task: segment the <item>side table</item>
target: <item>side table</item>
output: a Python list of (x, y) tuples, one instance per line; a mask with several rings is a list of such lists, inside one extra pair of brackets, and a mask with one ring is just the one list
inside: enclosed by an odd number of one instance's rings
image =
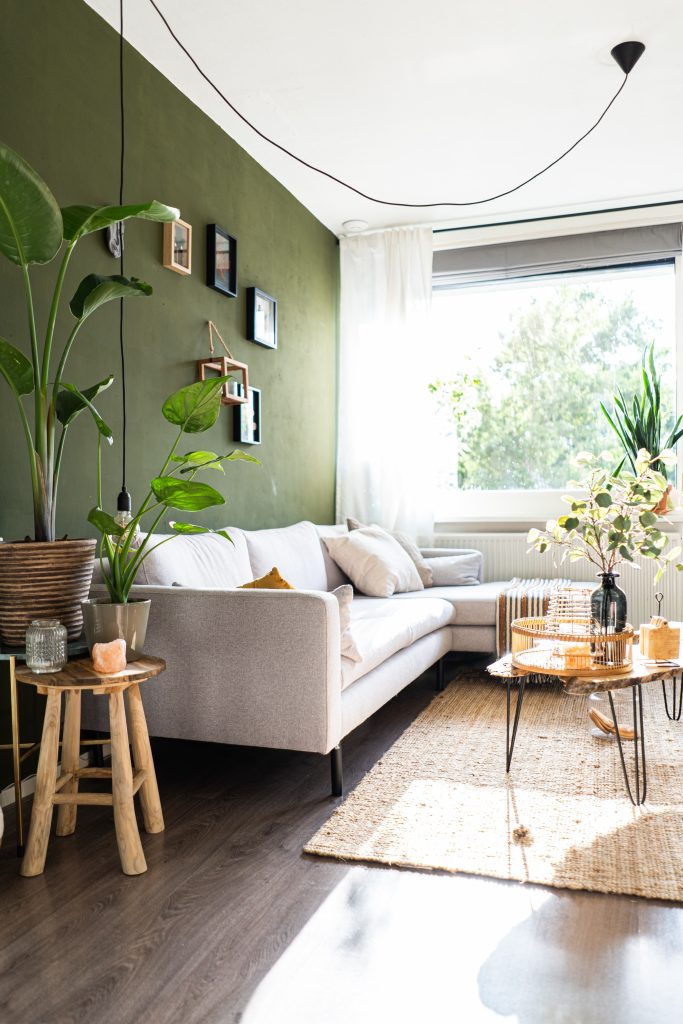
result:
[[(39, 742), (21, 742), (20, 735), (18, 696), (16, 681), (16, 663), (25, 661), (26, 653), (25, 648), (15, 648), (0, 644), (0, 662), (8, 663), (10, 696), (11, 732), (11, 744), (0, 744), (0, 749), (12, 749), (13, 784), (14, 782), (17, 857), (24, 856), (24, 832), (22, 794), (21, 763), (41, 747)], [(68, 657), (87, 653), (88, 647), (84, 640), (75, 640), (68, 645)]]
[[(34, 801), (25, 855), (20, 870), (25, 877), (40, 875), (44, 869), (54, 804), (58, 806), (57, 835), (64, 836), (75, 832), (78, 805), (104, 805), (113, 807), (116, 834), (122, 869), (126, 875), (139, 875), (147, 870), (135, 815), (134, 796), (139, 791), (145, 829), (149, 833), (163, 832), (164, 824), (148, 732), (138, 683), (159, 675), (166, 667), (162, 658), (142, 657), (120, 672), (109, 675), (96, 673), (89, 658), (70, 661), (60, 672), (36, 674), (24, 667), (16, 670), (16, 679), (47, 696)], [(112, 769), (94, 767), (80, 768), (80, 739), (81, 695), (84, 690), (108, 697)], [(90, 778), (112, 780), (112, 792), (79, 792), (79, 781)], [(66, 703), (63, 732), (61, 774), (56, 778), (62, 693)], [(124, 693), (127, 697), (135, 772), (131, 763)]]

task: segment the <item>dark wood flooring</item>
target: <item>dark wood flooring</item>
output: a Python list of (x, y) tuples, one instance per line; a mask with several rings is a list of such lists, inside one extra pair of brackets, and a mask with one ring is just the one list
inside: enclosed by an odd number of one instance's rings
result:
[[(310, 755), (157, 740), (154, 746), (167, 832), (142, 838), (149, 869), (146, 875), (129, 879), (120, 873), (110, 809), (81, 808), (75, 836), (51, 839), (45, 874), (35, 879), (21, 879), (13, 846), (12, 809), (7, 811), (7, 834), (0, 855), (0, 1021), (5, 1024), (270, 1024), (474, 1024), (504, 1020), (524, 1024), (670, 1024), (683, 1021), (683, 907), (639, 899), (570, 892), (477, 878), (346, 865), (302, 856), (301, 847), (332, 810), (327, 760)], [(432, 697), (433, 679), (427, 674), (344, 742), (346, 788), (354, 785)]]

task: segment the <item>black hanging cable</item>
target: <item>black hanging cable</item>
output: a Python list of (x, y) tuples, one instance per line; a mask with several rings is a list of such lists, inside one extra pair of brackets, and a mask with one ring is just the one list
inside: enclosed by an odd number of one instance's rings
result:
[[(124, 301), (122, 297), (119, 308), (119, 338), (122, 396), (122, 488), (117, 500), (117, 511), (122, 512), (131, 512), (131, 500), (126, 486), (127, 420), (126, 379), (124, 329)], [(124, 82), (124, 0), (119, 1), (120, 26), (119, 55), (119, 97), (120, 119), (120, 167), (119, 190), (119, 206), (123, 206), (125, 157), (125, 117)], [(120, 275), (124, 277), (123, 221), (118, 224), (120, 251)]]
[[(462, 207), (485, 204), (512, 194), (540, 176), (557, 164), (569, 154), (597, 128), (620, 94), (625, 86), (632, 68), (644, 50), (643, 44), (630, 42), (620, 44), (612, 50), (612, 55), (624, 72), (624, 79), (616, 92), (593, 125), (560, 155), (537, 172), (511, 188), (485, 198), (468, 201), (443, 201), (428, 203), (414, 203), (384, 200), (370, 195), (299, 156), (261, 131), (255, 124), (242, 114), (206, 73), (176, 34), (155, 1), (148, 0), (176, 43), (206, 82), (227, 105), (237, 117), (262, 139), (308, 169), (325, 177), (361, 197), (374, 203), (389, 206), (419, 209), (441, 206)], [(614, 52), (625, 47), (641, 49), (629, 50), (629, 57), (623, 61)]]

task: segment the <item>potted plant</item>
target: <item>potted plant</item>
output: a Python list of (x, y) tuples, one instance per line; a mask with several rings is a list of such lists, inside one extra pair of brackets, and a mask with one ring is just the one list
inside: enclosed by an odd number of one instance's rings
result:
[[(149, 599), (130, 600), (130, 592), (144, 560), (157, 548), (179, 535), (216, 533), (231, 542), (225, 530), (216, 531), (188, 522), (168, 521), (172, 533), (160, 540), (153, 534), (170, 509), (191, 513), (224, 504), (224, 496), (209, 484), (195, 480), (197, 474), (208, 470), (224, 472), (223, 463), (241, 460), (258, 464), (258, 460), (238, 450), (221, 455), (205, 450), (193, 450), (179, 455), (177, 450), (183, 435), (204, 432), (214, 424), (220, 412), (222, 387), (229, 377), (221, 377), (189, 385), (172, 394), (163, 404), (162, 413), (166, 420), (178, 428), (177, 435), (159, 472), (150, 482), (149, 491), (128, 524), (122, 525), (102, 509), (101, 462), (101, 441), (98, 436), (98, 506), (89, 511), (88, 520), (101, 534), (99, 553), (102, 577), (110, 598), (83, 601), (86, 638), (91, 648), (93, 643), (121, 638), (126, 639), (128, 660), (135, 660), (143, 651), (150, 604)], [(149, 517), (148, 533), (140, 534), (140, 525)]]
[[(51, 191), (34, 169), (7, 145), (0, 143), (0, 252), (19, 269), (26, 308), (29, 355), (0, 337), (0, 371), (13, 395), (26, 443), (34, 513), (34, 540), (0, 544), (0, 640), (13, 645), (23, 644), (26, 628), (35, 616), (59, 618), (64, 624), (71, 639), (80, 635), (82, 624), (80, 601), (87, 595), (92, 575), (96, 541), (92, 539), (56, 539), (56, 518), (59, 481), (69, 427), (81, 412), (88, 409), (102, 438), (111, 444), (112, 434), (92, 403), (98, 394), (111, 385), (113, 376), (87, 387), (78, 387), (65, 377), (69, 354), (81, 328), (99, 307), (112, 300), (151, 294), (151, 286), (132, 277), (88, 275), (81, 281), (68, 304), (73, 320), (53, 369), (58, 316), (69, 263), (77, 244), (87, 235), (132, 217), (155, 221), (177, 220), (178, 211), (154, 201), (124, 206), (72, 206), (60, 209)], [(64, 245), (46, 321), (40, 334), (32, 292), (30, 266), (50, 263)]]
[(660, 528), (658, 509), (663, 500), (667, 508), (672, 507), (667, 494), (667, 478), (653, 466), (671, 466), (676, 461), (673, 451), (665, 450), (653, 456), (642, 448), (636, 455), (633, 473), (621, 472), (616, 476), (603, 466), (607, 456), (597, 457), (589, 453), (581, 453), (574, 461), (587, 472), (584, 480), (569, 484), (585, 493), (583, 497), (564, 496), (563, 500), (571, 505), (571, 513), (547, 522), (545, 530), (531, 529), (527, 535), (532, 549), (542, 553), (553, 547), (563, 550), (561, 562), (584, 560), (595, 566), (602, 583), (591, 597), (591, 614), (594, 624), (604, 632), (623, 630), (626, 620), (626, 596), (616, 584), (616, 566), (625, 561), (637, 570), (636, 555), (654, 560), (658, 567), (654, 582), (659, 580), (667, 567), (672, 564), (680, 571), (683, 567), (677, 560), (682, 550), (678, 546), (668, 550), (669, 538)]
[[(661, 379), (655, 367), (654, 354), (654, 342), (642, 352), (642, 388), (640, 394), (632, 395), (628, 401), (620, 388), (612, 399), (613, 408), (611, 415), (603, 403), (599, 403), (604, 415), (617, 436), (624, 451), (624, 456), (617, 470), (616, 476), (626, 460), (634, 473), (639, 451), (658, 452), (673, 450), (683, 434), (683, 415), (679, 416), (667, 432), (663, 422), (661, 399)], [(666, 462), (660, 457), (654, 460), (652, 468), (668, 480), (669, 475), (676, 461)], [(663, 497), (664, 503), (658, 511), (666, 512), (666, 503)], [(666, 495), (671, 492), (671, 484), (667, 482)]]

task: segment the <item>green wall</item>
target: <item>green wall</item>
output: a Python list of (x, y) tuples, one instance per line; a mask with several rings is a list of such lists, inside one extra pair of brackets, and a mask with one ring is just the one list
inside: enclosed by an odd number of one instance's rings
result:
[[(282, 525), (305, 518), (320, 522), (333, 521), (338, 250), (335, 238), (283, 187), (133, 49), (126, 48), (126, 202), (156, 199), (180, 208), (182, 218), (193, 225), (192, 277), (183, 277), (161, 266), (162, 226), (134, 221), (126, 225), (125, 271), (151, 283), (154, 295), (127, 301), (128, 484), (134, 498), (141, 498), (170, 445), (175, 430), (161, 418), (160, 406), (170, 392), (195, 380), (195, 360), (209, 354), (206, 320), (214, 320), (236, 358), (249, 363), (250, 382), (263, 390), (263, 444), (249, 449), (263, 465), (230, 465), (219, 483), (228, 505), (199, 515), (209, 526), (232, 524), (248, 528)], [(118, 197), (118, 36), (82, 0), (3, 0), (0, 44), (1, 138), (24, 156), (47, 181), (61, 205), (110, 203)], [(104, 458), (105, 500), (113, 508), (120, 485), (121, 431), (118, 344), (118, 304), (114, 303), (95, 314), (79, 337), (66, 377), (82, 388), (114, 372), (117, 383), (98, 399), (98, 406), (117, 439)], [(32, 532), (29, 478), (18, 417), (4, 383), (0, 381), (0, 536), (13, 540)], [(85, 516), (95, 501), (96, 435), (85, 415), (71, 428), (60, 490), (57, 533), (75, 536), (92, 533)], [(238, 238), (238, 298), (228, 298), (205, 285), (205, 228), (214, 221)], [(279, 349), (274, 352), (245, 340), (245, 287), (255, 284), (278, 299)], [(0, 260), (0, 334), (26, 351), (27, 337), (19, 271), (4, 260)], [(67, 298), (86, 273), (118, 274), (118, 262), (108, 255), (100, 235), (85, 238), (69, 271)], [(224, 452), (232, 446), (232, 408), (224, 407), (217, 426), (188, 444)], [(57, 266), (36, 267), (32, 275), (41, 319)], [(60, 324), (63, 337), (69, 317)]]
[[(180, 208), (183, 219), (193, 224), (193, 275), (186, 278), (162, 267), (162, 226), (134, 221), (126, 225), (125, 272), (150, 282), (155, 294), (126, 303), (128, 410), (128, 487), (139, 500), (169, 448), (176, 431), (161, 417), (161, 405), (169, 393), (195, 380), (195, 360), (209, 354), (206, 320), (214, 320), (236, 358), (248, 363), (251, 383), (263, 390), (263, 445), (244, 448), (259, 457), (263, 465), (229, 464), (224, 478), (210, 478), (227, 497), (227, 506), (197, 514), (197, 522), (253, 528), (283, 525), (305, 518), (320, 522), (333, 522), (334, 486), (338, 250), (335, 238), (283, 187), (134, 50), (126, 49), (126, 202), (157, 199)], [(80, 0), (2, 0), (0, 43), (0, 138), (21, 153), (47, 181), (61, 205), (110, 203), (118, 200), (118, 36)], [(104, 457), (105, 501), (113, 511), (120, 486), (121, 432), (117, 303), (97, 312), (79, 337), (66, 378), (83, 388), (114, 372), (117, 382), (97, 402), (117, 441)], [(10, 392), (0, 379), (0, 535), (9, 541), (33, 533), (30, 486), (22, 432)], [(92, 423), (83, 414), (70, 431), (61, 488), (57, 527), (60, 535), (93, 534), (85, 518), (95, 502), (96, 437)], [(222, 296), (205, 285), (205, 227), (215, 221), (238, 239), (238, 298)], [(279, 348), (274, 352), (245, 340), (245, 287), (255, 284), (278, 299)], [(28, 352), (20, 272), (0, 256), (0, 335)], [(107, 254), (100, 235), (84, 239), (68, 273), (67, 299), (86, 273), (118, 274), (118, 263)], [(232, 408), (225, 407), (211, 432), (188, 438), (188, 447), (210, 447), (222, 453), (232, 447)], [(57, 266), (33, 268), (33, 286), (42, 324)], [(30, 739), (40, 730), (41, 702), (22, 696), (23, 735)], [(0, 666), (0, 741), (8, 740), (8, 690), (4, 666)], [(11, 780), (9, 755), (1, 752), (0, 785)], [(65, 316), (58, 326), (64, 338), (71, 317)]]

